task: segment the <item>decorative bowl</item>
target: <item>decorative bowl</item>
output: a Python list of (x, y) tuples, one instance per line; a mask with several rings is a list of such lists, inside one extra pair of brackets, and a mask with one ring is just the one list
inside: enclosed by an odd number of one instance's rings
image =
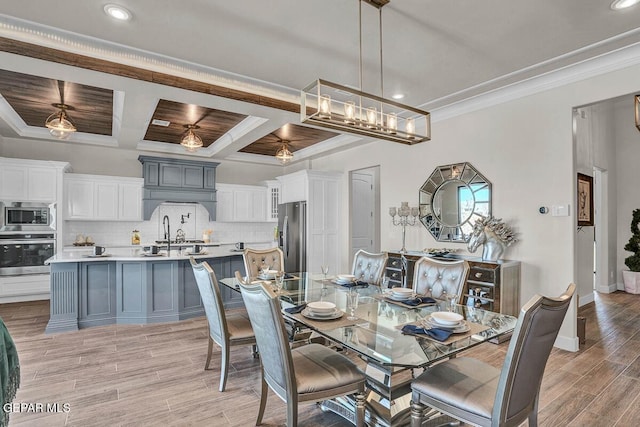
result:
[(451, 312), (444, 312), (440, 311), (442, 312), (437, 312), (431, 313), (431, 318), (437, 323), (443, 325), (454, 326), (459, 324), (463, 320), (463, 316), (457, 313)]
[(318, 301), (314, 302), (307, 303), (307, 307), (312, 313), (323, 314), (329, 314), (335, 312), (336, 306), (335, 304), (330, 302), (324, 301)]

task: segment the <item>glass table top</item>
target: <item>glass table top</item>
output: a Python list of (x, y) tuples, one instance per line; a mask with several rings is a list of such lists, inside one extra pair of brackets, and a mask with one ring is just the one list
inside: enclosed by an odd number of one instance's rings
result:
[[(434, 304), (415, 308), (410, 308), (390, 301), (387, 294), (378, 286), (370, 285), (366, 287), (356, 287), (352, 289), (359, 294), (359, 302), (356, 312), (357, 320), (346, 322), (346, 315), (339, 319), (319, 321), (310, 321), (300, 315), (294, 316), (283, 311), (283, 315), (358, 353), (366, 359), (382, 366), (413, 368), (427, 366), (435, 362), (478, 344), (512, 331), (518, 318), (464, 305), (457, 305), (452, 309), (463, 316), (468, 325), (473, 325), (473, 330), (466, 333), (454, 334), (443, 343), (423, 336), (406, 335), (401, 332), (402, 325), (410, 323), (418, 325), (433, 312), (451, 310), (450, 304), (445, 301), (438, 301)], [(292, 273), (295, 278), (286, 280), (280, 294), (282, 309), (315, 301), (328, 301), (334, 303), (336, 307), (348, 313), (347, 298), (351, 289), (335, 283), (332, 277), (324, 278), (322, 274)], [(220, 283), (239, 292), (239, 287), (236, 278), (224, 278)]]

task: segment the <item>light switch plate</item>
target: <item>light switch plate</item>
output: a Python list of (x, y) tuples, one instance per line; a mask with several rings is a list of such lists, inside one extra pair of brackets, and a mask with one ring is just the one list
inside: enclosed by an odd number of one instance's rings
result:
[(568, 205), (553, 205), (551, 210), (552, 216), (569, 216), (569, 210), (570, 206)]

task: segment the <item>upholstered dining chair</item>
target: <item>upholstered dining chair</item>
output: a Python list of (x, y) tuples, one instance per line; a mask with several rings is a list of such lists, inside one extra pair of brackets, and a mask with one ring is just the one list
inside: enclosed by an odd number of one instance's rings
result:
[(459, 301), (466, 280), (469, 273), (469, 265), (466, 260), (447, 261), (443, 261), (428, 257), (421, 257), (415, 264), (414, 269), (413, 288), (416, 293), (424, 295), (428, 295), (434, 298), (443, 298), (447, 295), (457, 295)]
[(246, 248), (243, 253), (243, 258), (245, 267), (246, 275), (253, 279), (258, 276), (263, 265), (270, 266), (272, 270), (284, 271), (284, 256), (283, 251), (279, 248), (275, 247), (273, 248), (265, 249), (259, 250), (261, 249)]
[(363, 281), (380, 286), (385, 269), (388, 257), (387, 253), (370, 253), (364, 250), (360, 250), (355, 253), (353, 264), (352, 273), (357, 279)]
[(230, 347), (234, 346), (253, 345), (252, 353), (255, 358), (257, 353), (256, 341), (250, 321), (245, 312), (226, 313), (223, 304), (220, 289), (214, 272), (207, 262), (197, 263), (194, 258), (190, 257), (191, 264), (204, 307), (208, 325), (208, 351), (205, 366), (205, 370), (209, 369), (214, 342), (221, 347), (221, 366), (219, 391), (223, 392), (226, 385), (228, 371)]
[(536, 295), (522, 307), (502, 368), (498, 369), (484, 362), (468, 357), (453, 358), (429, 368), (412, 382), (411, 427), (422, 426), (422, 417), (427, 406), (466, 423), (481, 426), (517, 426), (528, 419), (528, 426), (536, 426), (540, 386), (547, 361), (575, 290), (575, 285), (571, 284), (560, 297), (554, 298)]
[(260, 281), (250, 285), (241, 281), (240, 286), (244, 302), (254, 330), (261, 357), (262, 376), (261, 397), (256, 426), (261, 424), (265, 408), (269, 388), (287, 404), (287, 427), (297, 426), (298, 403), (310, 401), (315, 402), (349, 394), (355, 394), (356, 407), (355, 422), (356, 426), (364, 426), (365, 382), (365, 375), (353, 362), (346, 357), (320, 344), (309, 344), (292, 350), (289, 345), (278, 295)]

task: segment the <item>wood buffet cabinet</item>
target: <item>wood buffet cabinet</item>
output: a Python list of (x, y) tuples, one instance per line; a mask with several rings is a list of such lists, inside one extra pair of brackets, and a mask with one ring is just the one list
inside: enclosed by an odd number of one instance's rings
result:
[[(504, 260), (496, 261), (486, 261), (476, 257), (453, 255), (448, 255), (443, 257), (434, 257), (435, 259), (452, 261), (463, 259), (469, 263), (470, 271), (464, 286), (460, 303), (474, 306), (514, 316), (518, 316), (520, 309), (520, 262)], [(389, 278), (389, 287), (412, 287), (415, 262), (428, 254), (420, 252), (388, 252), (388, 259), (384, 275)]]

